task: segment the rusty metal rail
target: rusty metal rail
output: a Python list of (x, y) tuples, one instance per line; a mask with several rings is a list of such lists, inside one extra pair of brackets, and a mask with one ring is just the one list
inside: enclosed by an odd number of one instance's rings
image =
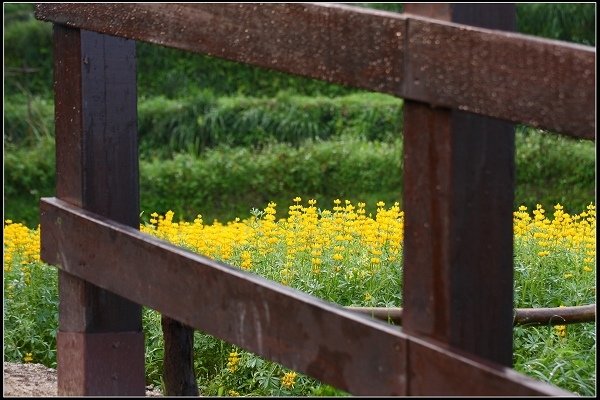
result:
[[(405, 15), (337, 5), (311, 4), (36, 4), (36, 17), (54, 23), (57, 168), (57, 198), (41, 200), (42, 259), (59, 267), (58, 392), (62, 395), (144, 395), (144, 353), (140, 303), (153, 308), (180, 324), (162, 324), (187, 347), (165, 346), (180, 353), (176, 360), (191, 361), (189, 328), (199, 329), (356, 395), (568, 395), (565, 391), (512, 371), (512, 206), (514, 186), (514, 121), (595, 140), (595, 49), (499, 31), (515, 29), (514, 4), (407, 4)], [(405, 97), (404, 170), (405, 245), (402, 328), (395, 327), (162, 242), (137, 231), (139, 212), (135, 44), (134, 39)], [(167, 376), (190, 378), (192, 370), (186, 369)]]

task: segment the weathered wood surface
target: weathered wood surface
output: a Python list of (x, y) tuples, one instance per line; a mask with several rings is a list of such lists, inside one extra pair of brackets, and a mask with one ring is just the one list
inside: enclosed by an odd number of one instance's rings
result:
[(41, 204), (42, 235), (41, 242), (41, 257), (51, 264), (60, 265), (60, 269), (112, 292), (154, 309), (168, 317), (242, 347), (268, 359), (279, 362), (297, 371), (306, 373), (332, 385), (356, 394), (374, 394), (403, 395), (405, 390), (405, 337), (397, 328), (345, 310), (298, 291), (192, 253), (140, 232), (73, 207), (57, 199), (44, 199)]
[(587, 139), (595, 139), (595, 49), (590, 47), (467, 26), (405, 14), (398, 14), (334, 4), (174, 4), (101, 4), (45, 3), (36, 5), (36, 18), (70, 26), (210, 55), (295, 74), (387, 93), (405, 98), (527, 124)]
[[(432, 338), (508, 367), (512, 366), (513, 250), (512, 218), (514, 185), (514, 127), (505, 121), (457, 110), (435, 107), (426, 103), (407, 100), (404, 105), (404, 125), (403, 148), (404, 154), (403, 205), (405, 213), (405, 231), (403, 249), (403, 328), (407, 333)], [(463, 23), (491, 25), (496, 28), (515, 29), (515, 4), (467, 4), (405, 4), (406, 12), (430, 11), (437, 8), (449, 13), (444, 18), (455, 21), (464, 15)]]
[(164, 341), (163, 376), (164, 389), (163, 394), (166, 396), (198, 396), (199, 394), (194, 367), (194, 350), (193, 346), (194, 338), (194, 329), (171, 318), (161, 315), (161, 325)]
[[(443, 368), (471, 373), (472, 369), (483, 368), (480, 379), (469, 386), (474, 392), (492, 395), (559, 395), (567, 393), (551, 385), (541, 383), (503, 367), (469, 356), (455, 358), (451, 348), (415, 338), (396, 328), (257, 276), (203, 257), (66, 203), (58, 199), (48, 198), (41, 200), (41, 252), (44, 259), (71, 274), (140, 304), (144, 304), (182, 323), (210, 334), (356, 395), (407, 395), (407, 380), (418, 376), (426, 380), (430, 373), (437, 377)], [(441, 364), (435, 368), (414, 364), (414, 356), (424, 352), (423, 347)], [(469, 394), (459, 383), (448, 386), (447, 394)], [(446, 378), (460, 381), (466, 377), (458, 373)]]
[[(68, 202), (132, 227), (139, 227), (139, 203), (137, 143), (137, 103), (135, 57), (135, 41), (54, 25), (56, 149), (56, 195)], [(58, 368), (58, 395), (143, 395), (145, 391), (144, 366), (144, 340), (142, 330), (141, 306), (63, 271), (59, 271), (59, 331), (57, 336)], [(116, 356), (112, 344), (120, 342), (120, 356), (132, 361), (127, 366)]]

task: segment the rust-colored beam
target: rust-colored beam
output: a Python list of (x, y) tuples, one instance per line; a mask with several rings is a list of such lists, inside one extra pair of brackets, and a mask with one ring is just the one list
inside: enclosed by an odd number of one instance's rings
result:
[[(539, 127), (582, 138), (595, 139), (595, 48), (473, 27), (406, 14), (399, 14), (335, 4), (185, 4), (123, 3), (115, 4), (45, 3), (36, 5), (36, 18), (70, 26), (210, 55), (309, 77), (386, 93), (439, 106), (458, 109)], [(456, 9), (457, 5), (440, 5), (444, 10), (433, 11), (434, 5), (420, 4), (438, 14)]]
[(281, 4), (258, 3), (236, 4), (169, 4), (165, 3), (73, 4), (44, 3), (36, 6), (36, 18), (67, 25), (194, 52), (201, 53), (309, 77), (390, 93), (396, 92), (400, 86), (405, 27), (405, 20), (389, 13), (362, 11), (347, 7), (297, 3)]
[(436, 396), (461, 396), (467, 394), (471, 396), (517, 396), (521, 397), (542, 395), (548, 396), (571, 397), (575, 394), (556, 388), (549, 392), (547, 383), (532, 379), (523, 379), (524, 376), (509, 368), (500, 368), (496, 364), (436, 341), (426, 340), (409, 335), (408, 343), (409, 359), (407, 363), (411, 375), (407, 378), (409, 395), (425, 397)]
[(405, 336), (395, 327), (352, 312), (276, 283), (184, 250), (131, 228), (112, 222), (56, 199), (43, 199), (41, 203), (42, 212), (41, 251), (43, 259), (52, 264), (59, 265), (61, 270), (125, 297), (134, 302), (148, 306), (181, 323), (215, 336), (300, 372), (305, 373), (356, 395), (405, 395)]
[[(357, 395), (406, 395), (407, 379), (428, 379), (431, 373), (438, 380), (447, 368), (451, 371), (444, 379), (453, 381), (445, 394), (467, 395), (471, 392), (493, 395), (563, 395), (568, 393), (549, 384), (541, 383), (501, 366), (467, 355), (454, 355), (452, 347), (414, 337), (396, 328), (255, 275), (211, 260), (53, 198), (41, 200), (43, 228), (41, 232), (41, 251), (44, 259), (73, 275), (139, 303), (146, 305), (189, 326), (215, 336), (300, 372)], [(424, 367), (413, 362), (426, 352), (440, 365)], [(459, 383), (470, 379), (480, 366), (485, 371), (476, 373), (481, 379), (464, 387)]]
[[(421, 102), (404, 101), (404, 200), (405, 218), (403, 284), (403, 330), (408, 333), (431, 338), (503, 365), (512, 367), (513, 249), (512, 215), (514, 190), (514, 129), (511, 123), (461, 111), (435, 107)], [(515, 4), (436, 4), (410, 4), (405, 6), (406, 12), (417, 13), (440, 9), (447, 20), (510, 29), (515, 27)], [(420, 395), (419, 386), (411, 385), (409, 395)], [(465, 64), (459, 73), (471, 67)], [(415, 80), (412, 85), (424, 84)]]
[[(595, 322), (596, 314), (596, 304), (590, 304), (592, 305), (563, 307), (541, 308), (517, 308), (513, 310), (514, 318), (514, 325), (538, 326), (541, 325), (561, 325), (591, 322)], [(398, 325), (402, 325), (402, 319), (403, 309), (395, 307), (345, 307), (346, 309), (357, 312), (369, 315), (375, 318), (386, 321), (390, 321)]]
[[(411, 19), (407, 33), (408, 43), (405, 49), (406, 64), (403, 97), (428, 103), (548, 129), (591, 140), (595, 139), (595, 115), (589, 113), (595, 106), (595, 50), (590, 47), (528, 37), (512, 33), (495, 32), (458, 25), (433, 24), (428, 21)], [(461, 4), (452, 4), (452, 10), (461, 9)]]
[[(57, 196), (72, 204), (79, 206), (133, 227), (139, 227), (139, 206), (136, 112), (135, 41), (54, 25), (55, 81), (55, 100)], [(63, 271), (59, 271), (59, 330), (57, 338), (58, 395), (141, 395), (145, 394), (144, 343), (140, 306), (120, 296), (115, 295)]]

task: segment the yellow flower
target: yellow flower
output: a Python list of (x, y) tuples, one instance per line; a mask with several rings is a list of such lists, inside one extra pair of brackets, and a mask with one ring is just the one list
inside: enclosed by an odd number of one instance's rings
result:
[(230, 397), (237, 397), (239, 396), (239, 392), (238, 392), (234, 390), (229, 390), (228, 393)]
[(294, 387), (296, 378), (297, 376), (296, 372), (291, 371), (293, 372), (286, 372), (283, 376), (281, 382), (282, 386), (289, 389)]
[(583, 267), (583, 270), (586, 272), (592, 272), (592, 268), (586, 265), (586, 266)]
[(566, 337), (566, 329), (567, 329), (566, 325), (556, 325), (555, 328), (556, 334), (561, 338), (562, 338)]
[(236, 352), (232, 352), (229, 354), (227, 366), (228, 370), (232, 373), (236, 371), (238, 367), (240, 359), (239, 354)]
[(33, 360), (32, 353), (26, 353), (26, 355), (24, 357), (24, 362), (27, 363), (31, 363)]

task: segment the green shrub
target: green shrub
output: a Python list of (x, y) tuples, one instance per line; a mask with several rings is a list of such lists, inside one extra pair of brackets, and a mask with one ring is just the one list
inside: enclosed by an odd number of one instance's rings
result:
[(5, 17), (4, 41), (5, 95), (21, 94), (25, 93), (39, 95), (45, 98), (52, 98), (53, 80), (53, 69), (52, 24), (43, 22), (33, 19), (33, 11), (28, 12), (24, 9), (20, 9), (8, 24)]
[(162, 47), (138, 41), (137, 48), (138, 71), (137, 71), (139, 96), (148, 97), (163, 95), (169, 98), (186, 97), (208, 89), (220, 96), (275, 96), (280, 90), (286, 90), (300, 95), (331, 96), (338, 96), (360, 91), (357, 89), (304, 77), (297, 76), (205, 55), (192, 53), (176, 49)]
[[(305, 139), (322, 140), (343, 136), (351, 136), (364, 139), (389, 141), (399, 136), (402, 129), (402, 100), (386, 95), (374, 93), (356, 94), (333, 98), (325, 97), (309, 97), (279, 93), (275, 98), (260, 98), (240, 96), (226, 97), (215, 97), (210, 91), (203, 91), (192, 97), (172, 99), (161, 96), (140, 100), (138, 104), (138, 127), (141, 154), (169, 157), (176, 152), (199, 152), (218, 145), (260, 147), (273, 142), (283, 142), (299, 146)], [(43, 136), (54, 136), (54, 103), (41, 97), (16, 96), (8, 97), (5, 103), (5, 140), (22, 145), (30, 145)]]
[(55, 190), (55, 152), (54, 139), (47, 137), (39, 141), (31, 148), (15, 146), (5, 142), (4, 157), (4, 212), (5, 218), (11, 218), (17, 221), (25, 223), (28, 227), (33, 227), (39, 223), (39, 201), (40, 197), (54, 196)]
[(548, 132), (521, 127), (517, 127), (516, 142), (516, 182), (515, 197), (518, 203), (526, 205), (531, 209), (540, 201), (547, 209), (558, 203), (572, 207), (569, 212), (583, 208), (595, 198), (595, 146), (593, 142), (575, 139)]
[[(369, 142), (355, 138), (340, 138), (323, 142), (308, 142), (298, 148), (288, 144), (270, 144), (255, 149), (244, 147), (233, 148), (221, 147), (205, 151), (199, 156), (184, 152), (168, 159), (142, 156), (140, 164), (141, 206), (148, 213), (155, 211), (164, 212), (171, 207), (178, 215), (188, 218), (202, 212), (208, 222), (214, 218), (225, 219), (247, 214), (251, 207), (258, 207), (271, 200), (286, 205), (291, 196), (315, 197), (322, 204), (329, 204), (333, 198), (345, 197), (353, 201), (400, 201), (402, 190), (402, 151), (400, 139), (388, 142)], [(516, 136), (516, 182), (515, 207), (524, 204), (533, 209), (538, 201), (547, 209), (558, 203), (580, 210), (595, 198), (595, 146), (593, 142), (572, 139), (531, 129), (519, 129)], [(38, 197), (54, 195), (54, 142), (49, 138), (32, 148), (21, 148), (8, 144), (5, 148), (5, 213), (8, 217), (32, 226), (38, 223)]]
[(205, 149), (218, 145), (262, 147), (268, 143), (277, 142), (299, 145), (307, 139), (326, 140), (334, 137), (349, 136), (371, 140), (391, 140), (399, 136), (402, 129), (402, 100), (386, 95), (373, 93), (357, 94), (334, 98), (324, 97), (309, 97), (280, 93), (272, 98), (258, 98), (241, 96), (212, 98), (210, 94), (205, 94), (186, 100), (168, 100), (164, 98), (153, 99), (150, 104), (146, 103), (140, 105), (140, 130), (143, 148), (151, 153), (159, 151), (163, 154), (190, 150), (199, 153)]
[(44, 138), (50, 138), (54, 136), (54, 106), (53, 102), (39, 96), (19, 95), (15, 95), (5, 98), (4, 107), (4, 141), (22, 146), (35, 146), (38, 142)]
[(298, 149), (286, 144), (269, 145), (259, 151), (244, 147), (232, 148), (220, 148), (208, 151), (198, 157), (188, 154), (178, 154), (171, 160), (155, 159), (140, 164), (141, 186), (141, 209), (148, 214), (155, 211), (164, 213), (171, 208), (178, 215), (188, 218), (201, 212), (208, 222), (214, 218), (223, 220), (241, 215), (249, 215), (250, 209), (261, 207), (269, 201), (277, 201), (283, 208), (290, 205), (290, 194), (316, 198), (323, 204), (330, 204), (333, 199), (343, 195), (352, 200), (364, 200), (367, 195), (379, 194), (384, 201), (399, 201), (401, 193), (401, 147), (399, 143), (380, 143), (346, 139), (347, 140), (307, 143)]
[(571, 42), (594, 46), (595, 45), (596, 5), (591, 3), (521, 3), (517, 5), (517, 23), (518, 31), (522, 33)]

